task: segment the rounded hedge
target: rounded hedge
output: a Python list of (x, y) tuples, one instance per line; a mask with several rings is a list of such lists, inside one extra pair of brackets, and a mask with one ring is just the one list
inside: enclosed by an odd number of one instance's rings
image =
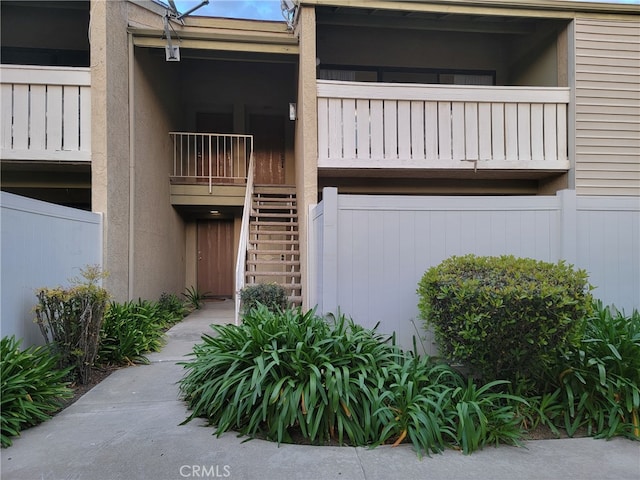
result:
[(286, 308), (288, 304), (288, 298), (284, 287), (275, 283), (267, 283), (263, 284), (253, 284), (245, 286), (240, 292), (241, 305), (243, 313), (247, 313), (252, 309), (257, 308), (260, 304), (265, 305), (270, 311), (282, 310)]
[(468, 255), (459, 257), (452, 257), (429, 269), (422, 278), (418, 287), (420, 313), (427, 327), (433, 327), (442, 354), (451, 360), (459, 361), (485, 380), (504, 379), (514, 381), (522, 380), (535, 382), (558, 348), (580, 342), (582, 320), (589, 312), (593, 303), (585, 270), (577, 270), (562, 261), (556, 264), (511, 256), (489, 257)]

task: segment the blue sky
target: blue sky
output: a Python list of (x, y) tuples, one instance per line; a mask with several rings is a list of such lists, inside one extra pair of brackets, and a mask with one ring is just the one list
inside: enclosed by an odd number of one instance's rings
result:
[[(284, 21), (281, 10), (280, 4), (280, 0), (210, 0), (209, 4), (195, 11), (192, 15), (220, 17), (252, 19), (273, 20)], [(175, 4), (180, 12), (184, 12), (200, 3), (200, 0), (175, 0)]]
[[(283, 21), (280, 5), (280, 0), (210, 0), (210, 4), (195, 11), (192, 15), (236, 18), (274, 20)], [(174, 0), (180, 12), (185, 12), (194, 6), (199, 4), (201, 0)], [(623, 3), (640, 5), (640, 0), (612, 0), (605, 3)], [(603, 1), (601, 0), (574, 0), (577, 1)]]

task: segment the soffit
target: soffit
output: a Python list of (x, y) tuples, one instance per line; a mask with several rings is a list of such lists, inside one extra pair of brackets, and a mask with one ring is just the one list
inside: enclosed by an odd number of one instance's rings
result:
[[(298, 56), (298, 38), (287, 28), (286, 23), (282, 22), (228, 19), (203, 17), (186, 17), (183, 24), (177, 21), (171, 21), (171, 39), (173, 44), (185, 49), (209, 50)], [(134, 16), (130, 16), (128, 31), (133, 35), (134, 46), (164, 48), (167, 43), (162, 25), (162, 20), (159, 16), (153, 23), (146, 21), (138, 21)]]
[(523, 0), (519, 1), (507, 0), (418, 0), (410, 1), (376, 0), (300, 0), (301, 5), (329, 7), (336, 11), (355, 9), (371, 12), (380, 12), (392, 10), (409, 13), (427, 12), (442, 13), (455, 13), (475, 15), (495, 15), (563, 18), (574, 18), (578, 13), (585, 12), (608, 14), (640, 14), (639, 5), (598, 2), (581, 2), (561, 0)]

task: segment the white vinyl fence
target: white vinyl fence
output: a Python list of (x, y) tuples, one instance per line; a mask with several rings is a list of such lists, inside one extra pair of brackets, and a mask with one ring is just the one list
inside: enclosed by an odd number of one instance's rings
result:
[(451, 256), (472, 253), (479, 255), (498, 255), (509, 254), (553, 262), (562, 259), (589, 272), (595, 296), (630, 312), (632, 308), (640, 308), (640, 202), (638, 198), (576, 197), (575, 191), (565, 190), (555, 196), (471, 197), (442, 197), (338, 195), (336, 188), (324, 188), (322, 202), (311, 209), (309, 239), (310, 305), (317, 305), (320, 313), (341, 311), (363, 326), (372, 327), (380, 321), (379, 331), (385, 333), (395, 332), (400, 344), (410, 349), (413, 336), (422, 335), (425, 352), (436, 355), (437, 349), (430, 334), (423, 331), (418, 310), (417, 284), (426, 270)]
[(36, 303), (35, 291), (42, 287), (68, 286), (68, 279), (80, 276), (80, 269), (88, 265), (102, 264), (102, 216), (98, 214), (47, 203), (3, 192), (1, 196), (1, 285), (0, 336), (15, 335), (23, 340), (23, 347), (44, 342), (38, 327), (33, 321), (35, 317), (33, 309)]

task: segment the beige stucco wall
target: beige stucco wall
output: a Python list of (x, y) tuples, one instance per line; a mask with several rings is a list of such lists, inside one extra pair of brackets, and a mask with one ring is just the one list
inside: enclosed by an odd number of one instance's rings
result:
[(184, 222), (170, 203), (169, 176), (172, 163), (172, 145), (168, 132), (173, 130), (180, 111), (181, 97), (178, 82), (179, 69), (175, 65), (156, 55), (148, 49), (136, 49), (134, 89), (135, 113), (134, 201), (133, 233), (133, 297), (157, 299), (162, 292), (179, 293), (183, 291), (185, 282), (185, 233)]
[(129, 242), (129, 120), (128, 97), (128, 72), (127, 3), (119, 2), (92, 1), (91, 29), (92, 123), (92, 210), (104, 214), (103, 266), (110, 274), (104, 284), (115, 300), (122, 301), (128, 299), (129, 268), (128, 264)]
[[(117, 302), (137, 297), (155, 299), (164, 291), (178, 293), (183, 290), (185, 281), (185, 234), (183, 222), (169, 202), (169, 182), (170, 146), (168, 132), (176, 115), (179, 96), (171, 96), (176, 90), (176, 82), (164, 61), (155, 61), (145, 52), (138, 52), (137, 58), (130, 58), (130, 47), (127, 25), (132, 18), (153, 19), (157, 16), (130, 3), (94, 1), (92, 5), (91, 38), (92, 98), (92, 208), (104, 214), (103, 266), (110, 276), (104, 284)], [(132, 98), (135, 107), (132, 112), (128, 107)]]
[(316, 36), (315, 9), (307, 7), (301, 7), (296, 33), (299, 37), (300, 59), (298, 78), (298, 118), (296, 122), (296, 138), (295, 147), (296, 169), (296, 178), (300, 239), (300, 249), (303, 307), (314, 307), (308, 304), (308, 277), (307, 272), (308, 210), (310, 205), (316, 204), (318, 200), (317, 179), (317, 103), (316, 80)]
[(531, 36), (517, 37), (510, 47), (510, 54), (511, 62), (509, 84), (513, 85), (551, 87), (564, 86), (563, 82), (566, 78), (566, 60), (567, 50), (565, 30), (562, 26), (551, 26), (547, 28), (541, 27), (544, 32)]

